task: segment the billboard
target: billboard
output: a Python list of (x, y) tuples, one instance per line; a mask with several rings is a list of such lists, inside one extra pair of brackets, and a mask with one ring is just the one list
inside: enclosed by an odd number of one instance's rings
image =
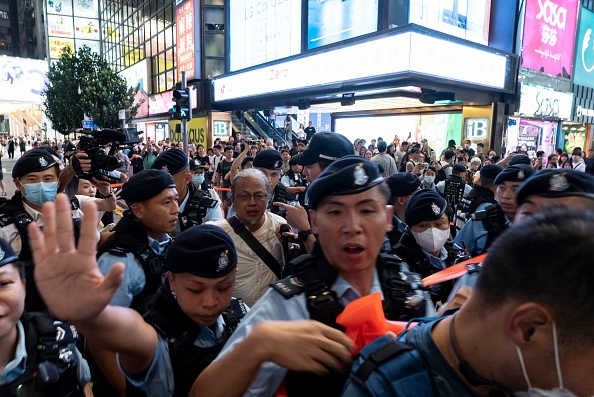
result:
[(293, 55), (299, 54), (301, 50), (301, 0), (276, 0), (272, 1), (250, 0), (231, 0), (229, 9), (230, 27), (230, 50), (229, 54), (230, 71), (234, 71)]
[(308, 0), (308, 16), (307, 49), (311, 49), (377, 31), (378, 27), (378, 0), (351, 0), (347, 2), (340, 0)]
[(98, 0), (45, 0), (47, 9), (47, 33), (49, 45), (49, 55), (50, 61), (58, 59), (64, 47), (70, 47), (73, 51), (77, 50), (84, 45), (88, 45), (94, 53), (100, 53), (100, 26), (98, 16)]
[(48, 62), (44, 60), (35, 60), (26, 58), (8, 57), (4, 56), (0, 58), (0, 101), (23, 102), (40, 104), (42, 101), (41, 93), (45, 89), (47, 81)]
[(593, 35), (594, 25), (594, 12), (582, 7), (581, 21), (578, 34), (576, 39), (577, 43), (577, 48), (574, 66), (574, 84), (594, 88), (594, 39)]
[(526, 5), (522, 46), (522, 66), (542, 72), (567, 78), (571, 78), (573, 56), (574, 40), (579, 0), (527, 0)]
[(188, 0), (179, 4), (176, 8), (176, 33), (177, 81), (182, 82), (181, 74), (184, 70), (186, 73), (186, 80), (197, 78), (201, 78), (201, 73), (199, 67), (199, 62), (200, 56), (199, 51), (200, 45), (195, 43), (200, 41), (199, 24), (195, 23), (196, 14), (198, 16), (199, 9), (196, 5), (194, 0)]

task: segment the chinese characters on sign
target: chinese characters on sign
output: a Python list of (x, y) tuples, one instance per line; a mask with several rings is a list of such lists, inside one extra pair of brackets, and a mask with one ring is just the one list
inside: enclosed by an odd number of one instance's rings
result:
[(195, 66), (196, 63), (194, 37), (194, 0), (189, 0), (176, 8), (176, 19), (177, 49), (178, 81), (181, 81), (181, 72), (185, 70), (187, 80), (198, 77), (196, 73)]

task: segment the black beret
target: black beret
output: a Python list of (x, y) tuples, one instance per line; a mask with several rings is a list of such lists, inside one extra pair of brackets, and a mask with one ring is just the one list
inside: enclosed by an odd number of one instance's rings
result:
[(191, 159), (189, 164), (190, 166), (190, 170), (193, 171), (201, 168), (204, 169), (206, 168), (206, 165), (202, 163), (201, 159), (195, 158), (193, 159)]
[(235, 247), (232, 239), (224, 230), (216, 226), (203, 224), (198, 226), (192, 227), (184, 231), (173, 241), (166, 254), (165, 263), (165, 270), (174, 273), (189, 273), (200, 277), (209, 278), (220, 278), (230, 273), (237, 266), (237, 257)]
[(502, 167), (496, 164), (488, 164), (483, 166), (480, 170), (480, 176), (483, 177), (491, 179), (495, 179), (499, 173), (503, 171)]
[(355, 155), (351, 155), (342, 158), (329, 165), (308, 188), (309, 206), (315, 210), (324, 197), (331, 196), (353, 195), (367, 190), (383, 182), (383, 179), (375, 163), (362, 156)]
[(548, 198), (579, 196), (594, 198), (594, 176), (578, 171), (562, 168), (564, 169), (544, 169), (537, 172), (525, 181), (516, 192), (516, 198), (519, 206), (530, 196), (538, 196)]
[(13, 249), (9, 243), (3, 239), (0, 239), (0, 267), (14, 262), (19, 260), (18, 256), (15, 253)]
[(439, 219), (444, 214), (448, 208), (447, 202), (436, 191), (428, 189), (423, 189), (412, 196), (405, 208), (405, 223), (412, 227), (424, 221), (431, 221)]
[(531, 161), (529, 157), (527, 155), (523, 154), (514, 154), (509, 161), (508, 165), (513, 165), (522, 164), (531, 165)]
[(178, 149), (170, 149), (160, 153), (154, 161), (151, 167), (152, 169), (161, 170), (168, 172), (173, 175), (185, 170), (189, 163), (189, 159), (187, 155), (182, 151)]
[(446, 150), (444, 153), (444, 157), (445, 159), (449, 159), (455, 157), (456, 155), (456, 153), (454, 151), (450, 150)]
[(381, 141), (377, 144), (377, 148), (379, 152), (383, 152), (387, 150), (387, 142), (385, 141)]
[(501, 184), (507, 181), (510, 182), (523, 182), (530, 176), (535, 172), (531, 166), (524, 164), (518, 164), (509, 166), (504, 169), (497, 176), (494, 181), (495, 184)]
[(147, 169), (131, 176), (128, 181), (122, 186), (121, 198), (129, 203), (142, 202), (147, 200), (159, 194), (164, 190), (168, 188), (175, 188), (175, 184), (171, 175), (167, 172), (161, 170), (151, 169)]
[(393, 197), (398, 197), (407, 196), (415, 192), (421, 184), (421, 180), (416, 175), (409, 172), (398, 172), (389, 176), (386, 180), (388, 186)]
[(452, 170), (453, 172), (462, 173), (466, 172), (467, 170), (466, 166), (465, 166), (461, 164), (455, 164), (454, 166), (453, 164)]
[(37, 149), (33, 149), (26, 152), (17, 160), (13, 168), (12, 173), (12, 178), (19, 178), (29, 173), (43, 171), (57, 164), (55, 159), (50, 152), (44, 149), (39, 148)]
[(299, 164), (305, 166), (311, 165), (321, 160), (328, 160), (333, 161), (345, 156), (354, 154), (354, 148), (352, 143), (345, 137), (343, 135), (331, 132), (318, 132), (313, 136), (304, 150), (300, 153), (292, 157), (290, 161), (289, 160), (290, 165)]
[(278, 170), (282, 169), (283, 162), (282, 155), (277, 150), (273, 149), (266, 149), (258, 152), (254, 158), (253, 167), (266, 169), (271, 170)]

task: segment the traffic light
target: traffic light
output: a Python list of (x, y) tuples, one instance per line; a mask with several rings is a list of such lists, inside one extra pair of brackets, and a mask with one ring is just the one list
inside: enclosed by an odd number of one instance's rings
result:
[(172, 115), (174, 119), (181, 120), (190, 120), (192, 117), (192, 113), (190, 97), (190, 91), (188, 87), (184, 89), (177, 89), (173, 91), (173, 101), (176, 103), (171, 110)]

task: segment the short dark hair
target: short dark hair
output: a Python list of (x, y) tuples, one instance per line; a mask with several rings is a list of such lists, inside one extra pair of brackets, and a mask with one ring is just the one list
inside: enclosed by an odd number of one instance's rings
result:
[(213, 147), (213, 149), (216, 149), (221, 150), (221, 145), (219, 144), (215, 144)]
[(224, 150), (225, 152), (229, 150), (233, 150), (233, 147), (231, 146), (225, 146)]
[(594, 244), (594, 211), (578, 211), (562, 206), (550, 209), (543, 213), (535, 215), (526, 221), (513, 225), (496, 240), (483, 264), (475, 289), (487, 313), (490, 309), (499, 307), (511, 299), (541, 303), (552, 309), (558, 329), (560, 341), (576, 347), (585, 344), (590, 346), (594, 345), (594, 335), (591, 330), (594, 319), (594, 267), (588, 254)]
[(480, 142), (478, 144), (477, 142), (477, 147), (479, 147), (484, 148), (484, 144)]

